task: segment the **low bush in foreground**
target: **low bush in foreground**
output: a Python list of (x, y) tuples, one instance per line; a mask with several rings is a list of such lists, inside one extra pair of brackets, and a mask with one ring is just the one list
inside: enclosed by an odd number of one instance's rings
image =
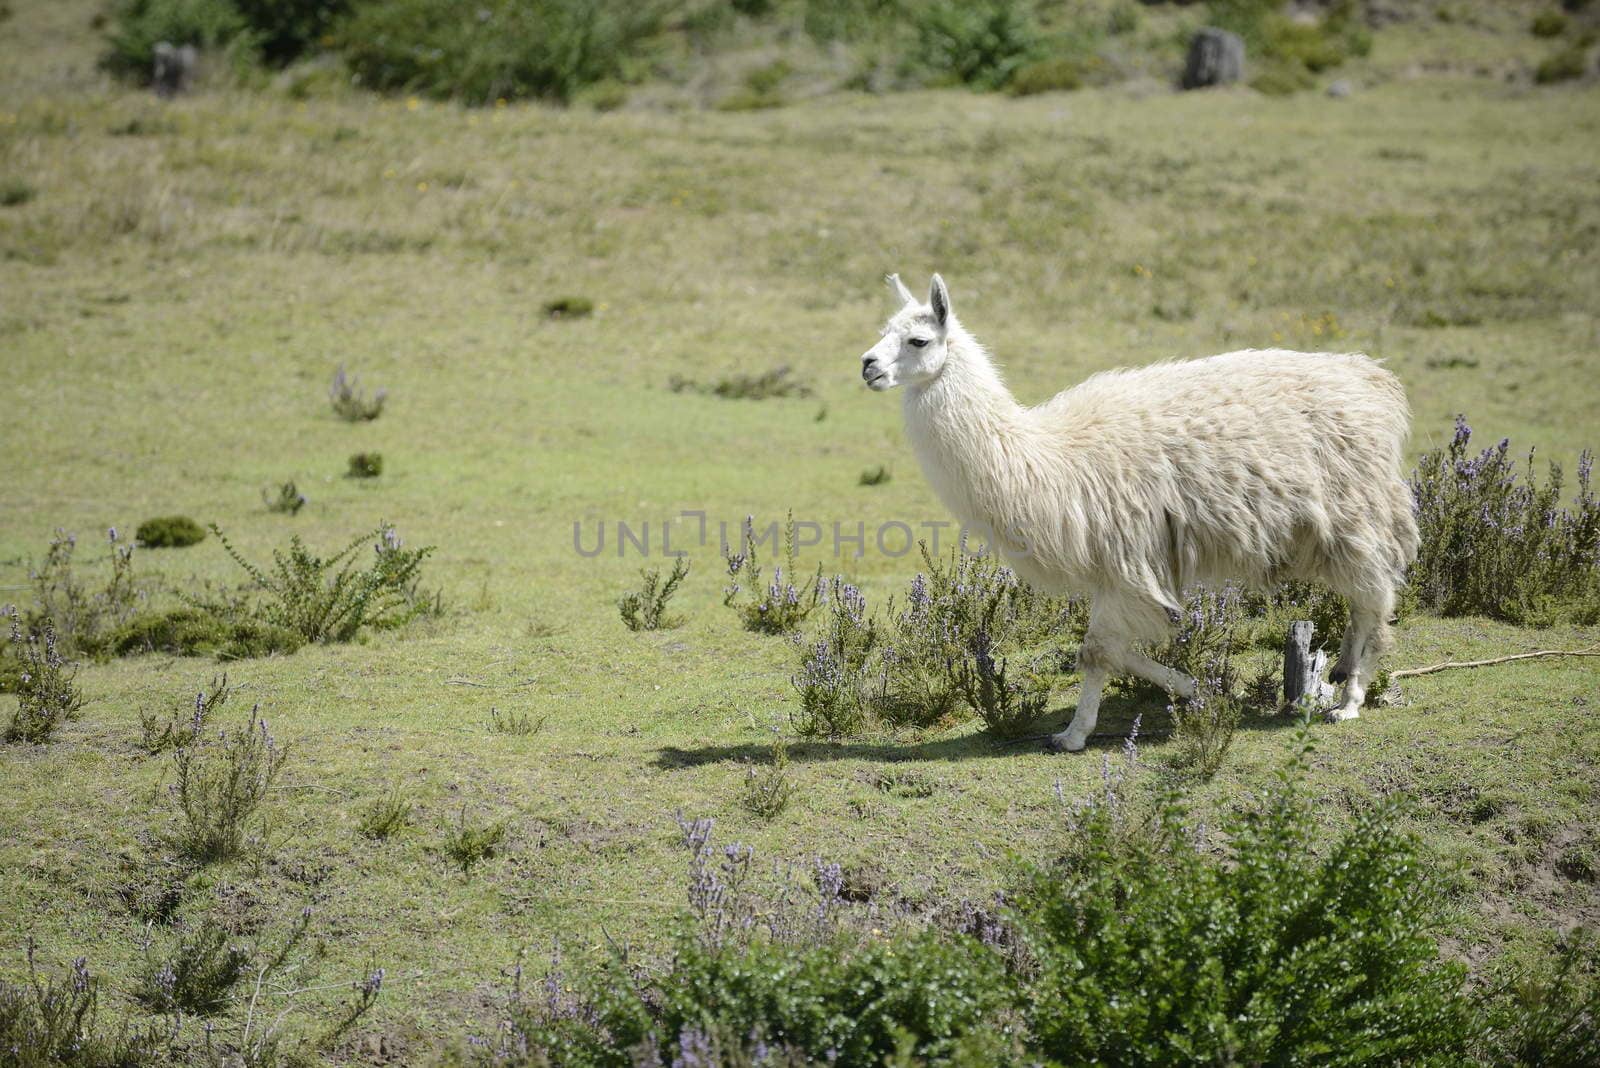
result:
[(1472, 992), (1462, 966), (1440, 958), (1437, 891), (1416, 840), (1399, 829), (1391, 807), (1370, 807), (1330, 841), (1317, 840), (1313, 800), (1304, 789), (1310, 728), (1302, 724), (1295, 755), (1260, 799), (1207, 832), (1176, 787), (1142, 791), (1132, 744), (1119, 767), (1108, 767), (1105, 792), (1070, 811), (1064, 855), (1019, 869), (1015, 891), (991, 908), (945, 903), (918, 917), (847, 899), (845, 873), (818, 859), (808, 885), (780, 875), (764, 882), (749, 846), (713, 844), (711, 820), (679, 820), (689, 854), (688, 905), (668, 955), (645, 963), (621, 952), (587, 977), (563, 974), (558, 954), (543, 984), (514, 990), (498, 1040), (478, 1047), (478, 1062), (497, 1065), (836, 1064), (1012, 1065), (1167, 1064), (1588, 1064), (1600, 1038), (1599, 954), (1581, 943), (1551, 969), (1515, 973), (1492, 990)]
[(100, 1015), (101, 980), (90, 972), (84, 957), (73, 961), (69, 975), (59, 979), (48, 978), (39, 967), (31, 939), (27, 951), (28, 973), (25, 981), (12, 983), (0, 978), (0, 1052), (6, 1065), (16, 1068), (133, 1068), (168, 1063), (163, 1059), (171, 1039), (151, 1029), (137, 1031), (125, 1025), (115, 1030), (102, 1026)]

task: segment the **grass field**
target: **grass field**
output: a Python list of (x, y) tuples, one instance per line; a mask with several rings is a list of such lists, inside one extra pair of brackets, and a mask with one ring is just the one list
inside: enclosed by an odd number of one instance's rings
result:
[[(1019, 398), (1035, 402), (1099, 369), (1251, 346), (1358, 349), (1383, 357), (1407, 385), (1415, 412), (1414, 455), (1445, 440), (1459, 411), (1489, 443), (1503, 436), (1568, 464), (1600, 435), (1600, 113), (1594, 88), (1533, 89), (1456, 70), (1416, 77), (1380, 34), (1371, 86), (1346, 99), (1114, 89), (1015, 100), (955, 91), (833, 96), (763, 113), (457, 108), (423, 101), (212, 90), (167, 105), (98, 80), (87, 4), (22, 4), (0, 31), (18, 63), (0, 76), (0, 175), (33, 193), (0, 211), (0, 601), (19, 598), (55, 527), (76, 532), (92, 574), (104, 529), (174, 512), (217, 523), (253, 559), (297, 534), (327, 550), (388, 519), (412, 545), (437, 545), (425, 582), (443, 591), (446, 615), (363, 641), (225, 665), (293, 752), (268, 806), (270, 849), (199, 874), (181, 914), (218, 916), (242, 940), (272, 943), (312, 903), (316, 952), (263, 999), (313, 1012), (376, 962), (390, 978), (376, 1011), (329, 1059), (417, 1061), (494, 1027), (494, 1003), (522, 951), (533, 969), (558, 937), (569, 963), (604, 953), (607, 939), (657, 945), (682, 902), (684, 859), (672, 813), (716, 817), (719, 837), (800, 866), (826, 854), (910, 902), (986, 894), (1007, 882), (1009, 854), (1048, 854), (1068, 801), (1099, 787), (1102, 759), (995, 744), (975, 726), (791, 748), (794, 801), (770, 822), (739, 805), (742, 781), (794, 704), (788, 643), (745, 632), (722, 602), (723, 561), (680, 520), (672, 538), (692, 551), (680, 630), (628, 633), (614, 605), (648, 562), (615, 552), (615, 522), (652, 529), (690, 509), (733, 527), (746, 515), (876, 527), (945, 520), (903, 440), (898, 404), (862, 389), (858, 361), (889, 310), (882, 274), (943, 272), (964, 322), (997, 353)], [(1600, 923), (1600, 672), (1594, 660), (1549, 660), (1409, 679), (1403, 705), (1318, 731), (1313, 783), (1330, 827), (1374, 795), (1414, 794), (1411, 821), (1449, 878), (1450, 949), (1471, 961), (1542, 950), (1572, 925)], [(84, 714), (49, 745), (0, 747), (0, 976), (22, 974), (28, 937), (51, 970), (82, 954), (120, 990), (140, 968), (147, 932), (118, 897), (159, 856), (170, 767), (136, 750), (140, 711), (187, 701), (219, 665), (150, 655), (83, 666)], [(1394, 667), (1594, 643), (1597, 633), (1412, 616), (1400, 629)], [(1288, 731), (1251, 719), (1200, 804), (1226, 807), (1255, 791), (1288, 752)], [(137, 573), (176, 588), (242, 579), (213, 537), (195, 548), (137, 552)], [(811, 398), (737, 401), (668, 389), (673, 375), (704, 381), (786, 365), (815, 391)], [(882, 602), (918, 569), (869, 545), (865, 557), (807, 552)], [(464, 876), (439, 852), (460, 814), (508, 825), (507, 847)], [(381, 419), (353, 426), (330, 413), (326, 383), (340, 364), (390, 395)], [(356, 834), (360, 809), (398, 780), (417, 804), (414, 827), (386, 844)], [(1108, 702), (1103, 750), (1142, 712), (1151, 766), (1163, 764), (1161, 703), (1136, 690)], [(311, 500), (295, 518), (268, 513), (260, 489), (292, 477)], [(490, 731), (490, 707), (543, 720), (527, 737)], [(592, 317), (552, 320), (541, 307), (566, 295), (594, 300)], [(382, 451), (380, 478), (343, 478), (349, 454)], [(608, 528), (604, 555), (576, 553), (573, 526)], [(1050, 705), (1059, 722), (1074, 702), (1065, 684)], [(857, 485), (880, 464), (888, 483)]]

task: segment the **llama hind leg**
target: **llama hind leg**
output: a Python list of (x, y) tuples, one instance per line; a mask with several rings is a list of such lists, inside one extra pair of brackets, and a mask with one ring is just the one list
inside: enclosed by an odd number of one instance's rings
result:
[(1186, 699), (1194, 697), (1197, 691), (1197, 684), (1194, 678), (1174, 668), (1160, 663), (1134, 649), (1130, 648), (1122, 651), (1118, 666), (1123, 669), (1162, 688), (1166, 692)]

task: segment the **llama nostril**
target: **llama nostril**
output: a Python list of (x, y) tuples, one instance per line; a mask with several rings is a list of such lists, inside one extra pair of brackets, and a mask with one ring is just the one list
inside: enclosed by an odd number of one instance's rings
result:
[(876, 363), (871, 360), (864, 360), (863, 365), (862, 376), (864, 380), (869, 381), (875, 376), (876, 370)]

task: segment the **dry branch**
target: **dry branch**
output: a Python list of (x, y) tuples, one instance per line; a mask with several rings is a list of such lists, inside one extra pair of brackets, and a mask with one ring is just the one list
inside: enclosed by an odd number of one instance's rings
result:
[(1569, 657), (1600, 656), (1600, 644), (1579, 650), (1544, 650), (1473, 661), (1448, 661), (1423, 667), (1398, 670), (1391, 673), (1390, 678), (1395, 679), (1424, 675), (1455, 668), (1473, 668), (1529, 659), (1556, 657)]

